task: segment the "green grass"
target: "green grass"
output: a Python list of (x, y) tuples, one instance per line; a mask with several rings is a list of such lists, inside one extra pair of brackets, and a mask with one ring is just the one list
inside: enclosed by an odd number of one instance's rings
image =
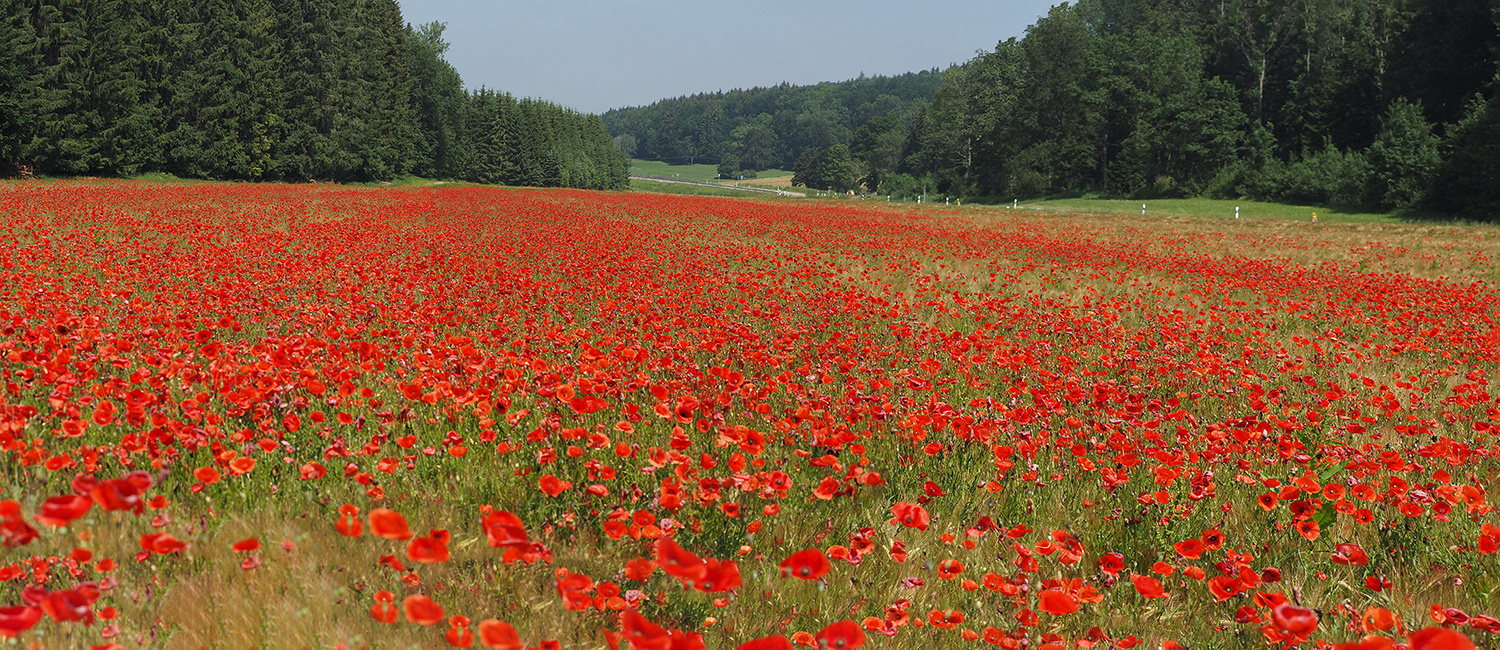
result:
[(1361, 209), (1332, 206), (1303, 206), (1246, 200), (1222, 200), (1203, 198), (1142, 200), (1125, 199), (1073, 198), (1056, 198), (1021, 202), (1022, 207), (1039, 208), (1048, 210), (1130, 215), (1139, 215), (1144, 203), (1148, 215), (1235, 218), (1235, 208), (1240, 207), (1240, 219), (1270, 219), (1310, 221), (1315, 212), (1321, 222), (1398, 223), (1416, 216), (1397, 212), (1372, 212)]
[[(631, 159), (630, 173), (637, 174), (672, 177), (679, 177), (683, 179), (704, 182), (718, 181), (717, 165), (701, 164), (670, 164), (665, 162)], [(762, 178), (788, 175), (793, 172), (774, 169), (757, 172), (757, 176)]]
[(752, 197), (777, 198), (796, 198), (761, 192), (754, 192), (724, 188), (709, 187), (679, 183), (662, 182), (638, 179), (631, 179), (631, 190), (692, 195), (721, 196), (743, 198)]

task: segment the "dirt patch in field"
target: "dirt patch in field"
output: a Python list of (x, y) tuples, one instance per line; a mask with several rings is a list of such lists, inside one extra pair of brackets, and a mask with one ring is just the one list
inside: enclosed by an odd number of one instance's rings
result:
[(792, 188), (792, 175), (779, 176), (751, 179), (747, 179), (740, 181), (734, 181), (730, 184), (742, 186), (783, 189)]

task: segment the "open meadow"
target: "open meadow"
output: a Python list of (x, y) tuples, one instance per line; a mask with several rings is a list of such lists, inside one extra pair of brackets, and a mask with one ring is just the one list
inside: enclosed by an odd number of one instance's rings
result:
[(1315, 647), (1443, 649), (1500, 645), (1500, 520), (1487, 496), (1497, 489), (1500, 358), (1499, 231), (1448, 225), (1104, 215), (866, 202), (763, 200), (613, 192), (74, 180), (0, 183), (0, 647), (673, 649), (916, 648), (1101, 649)]

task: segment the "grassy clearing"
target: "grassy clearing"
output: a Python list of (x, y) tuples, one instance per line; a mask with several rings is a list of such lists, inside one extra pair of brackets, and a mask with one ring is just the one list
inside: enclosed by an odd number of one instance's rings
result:
[[(718, 181), (717, 165), (703, 164), (670, 164), (664, 162), (632, 159), (630, 170), (631, 174), (639, 174), (674, 177), (679, 177), (683, 179), (704, 182), (713, 182)], [(781, 170), (773, 169), (757, 172), (758, 176), (764, 177), (789, 176), (792, 172)]]
[(713, 196), (720, 196), (741, 198), (754, 197), (777, 198), (796, 198), (758, 192), (753, 192), (724, 188), (709, 187), (679, 183), (662, 182), (637, 179), (631, 179), (631, 190), (638, 191), (679, 194)]

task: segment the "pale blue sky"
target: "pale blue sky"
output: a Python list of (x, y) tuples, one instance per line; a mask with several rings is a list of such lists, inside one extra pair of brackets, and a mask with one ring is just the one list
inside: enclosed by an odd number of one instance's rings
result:
[(471, 89), (483, 85), (516, 95), (541, 98), (587, 112), (649, 103), (665, 97), (789, 82), (799, 85), (879, 74), (888, 75), (947, 66), (971, 59), (976, 50), (991, 50), (999, 40), (1019, 35), (1058, 0), (923, 1), (869, 0), (758, 0), (754, 2), (575, 0), (569, 2), (493, 0), (401, 0), (402, 13), (409, 23), (446, 22), (445, 39), (452, 45), (447, 56)]

